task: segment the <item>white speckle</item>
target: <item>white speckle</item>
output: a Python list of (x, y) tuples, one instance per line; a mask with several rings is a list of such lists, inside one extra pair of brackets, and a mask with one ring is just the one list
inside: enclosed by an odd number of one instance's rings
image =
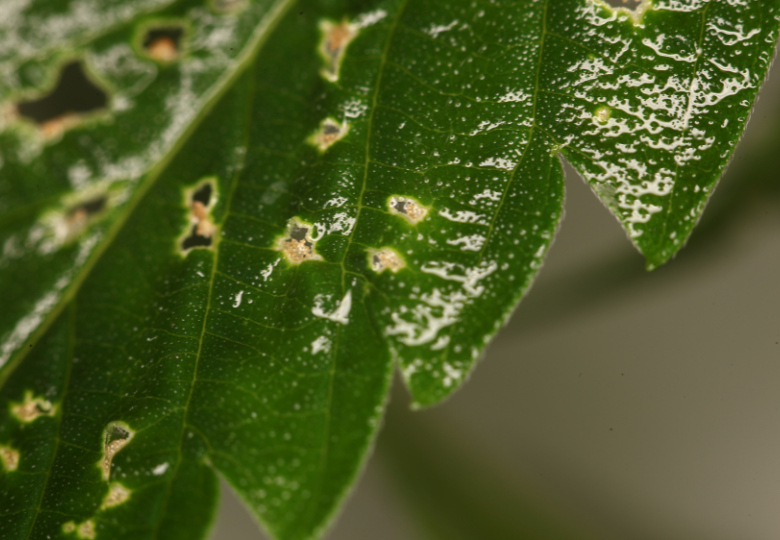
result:
[(165, 462), (155, 467), (152, 471), (152, 473), (156, 476), (160, 476), (164, 474), (167, 470), (169, 467), (169, 463)]
[(242, 290), (236, 294), (235, 300), (233, 305), (234, 309), (240, 306), (242, 301), (242, 297), (244, 293), (244, 291)]

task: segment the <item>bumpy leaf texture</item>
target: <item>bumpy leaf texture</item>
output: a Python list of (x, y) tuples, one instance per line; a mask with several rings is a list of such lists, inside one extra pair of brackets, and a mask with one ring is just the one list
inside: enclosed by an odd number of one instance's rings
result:
[(530, 0), (518, 3), (421, 0), (187, 0), (175, 1), (3, 0), (0, 4), (0, 246), (0, 536), (5, 539), (89, 538), (121, 539), (202, 538), (208, 532), (218, 495), (217, 474), (226, 478), (272, 535), (281, 540), (303, 540), (320, 536), (358, 472), (379, 425), (393, 368), (398, 365), (418, 408), (439, 402), (459, 387), (534, 278), (563, 212), (562, 155), (576, 167), (617, 217), (652, 268), (670, 259), (688, 237), (740, 136), (775, 49), (780, 0), (644, 0), (632, 11), (593, 0)]

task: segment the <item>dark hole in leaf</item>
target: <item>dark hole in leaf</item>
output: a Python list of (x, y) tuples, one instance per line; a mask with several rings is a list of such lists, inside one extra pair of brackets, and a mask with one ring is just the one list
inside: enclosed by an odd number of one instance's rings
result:
[(380, 266), (381, 264), (381, 260), (379, 256), (377, 255), (373, 255), (372, 260), (374, 266)]
[(195, 221), (189, 236), (182, 241), (181, 246), (184, 251), (197, 247), (210, 247), (212, 244), (212, 237), (214, 230), (213, 224), (211, 224), (208, 214), (208, 209), (211, 199), (213, 188), (212, 183), (205, 183), (192, 194), (191, 199), (192, 215)]
[(293, 226), (293, 227), (290, 233), (290, 238), (299, 241), (305, 239), (305, 236), (309, 229), (304, 227)]
[(309, 229), (306, 227), (301, 227), (294, 225), (290, 233), (290, 239), (298, 241), (303, 241), (306, 247), (310, 248), (314, 245), (310, 241), (306, 239), (306, 235)]
[(193, 194), (192, 198), (192, 202), (199, 202), (208, 207), (210, 200), (212, 191), (212, 187), (210, 183), (206, 183)]
[(127, 440), (131, 434), (126, 430), (117, 425), (111, 425), (106, 432), (106, 436), (105, 445), (109, 445), (109, 444), (118, 440)]
[(196, 247), (207, 247), (211, 246), (212, 242), (212, 238), (203, 236), (198, 234), (198, 225), (193, 225), (190, 236), (187, 237), (182, 243), (182, 249), (186, 251), (187, 250)]
[(88, 218), (100, 212), (105, 208), (107, 201), (107, 196), (101, 196), (85, 202), (71, 209), (69, 213), (70, 216), (74, 216), (78, 214), (85, 214)]
[(70, 113), (87, 113), (105, 107), (107, 103), (107, 94), (93, 83), (85, 74), (81, 62), (75, 61), (64, 66), (55, 89), (50, 94), (39, 99), (17, 103), (17, 110), (19, 114), (40, 124), (44, 123)]
[(397, 201), (395, 204), (395, 208), (398, 212), (406, 214), (406, 201)]
[(327, 136), (328, 135), (332, 135), (340, 133), (340, 128), (339, 126), (329, 122), (326, 122), (323, 127), (323, 135)]
[(605, 0), (607, 4), (608, 4), (612, 7), (616, 8), (623, 7), (630, 9), (635, 9), (641, 2), (641, 0)]

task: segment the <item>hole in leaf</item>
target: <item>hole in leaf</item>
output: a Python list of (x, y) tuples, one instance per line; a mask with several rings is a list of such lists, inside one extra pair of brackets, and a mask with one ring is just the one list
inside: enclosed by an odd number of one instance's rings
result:
[(385, 270), (391, 270), (394, 274), (406, 266), (404, 261), (396, 251), (389, 247), (385, 247), (379, 250), (369, 250), (368, 252), (370, 257), (372, 269), (377, 273), (381, 273)]
[(104, 457), (100, 464), (101, 466), (104, 480), (108, 481), (110, 477), (111, 467), (113, 459), (118, 452), (133, 438), (134, 432), (125, 425), (120, 423), (115, 422), (108, 425), (104, 433)]
[(38, 124), (44, 135), (48, 138), (58, 135), (78, 122), (79, 116), (104, 108), (108, 100), (107, 93), (90, 80), (85, 73), (81, 61), (75, 61), (67, 64), (63, 67), (56, 87), (47, 95), (38, 99), (16, 103), (16, 108), (20, 116), (24, 117)]
[(349, 132), (349, 126), (346, 121), (342, 124), (331, 118), (327, 118), (321, 122), (319, 130), (309, 137), (308, 141), (312, 144), (318, 147), (321, 152), (325, 152), (328, 148), (344, 137)]
[(322, 260), (322, 257), (315, 253), (315, 242), (311, 236), (312, 227), (308, 224), (304, 224), (295, 219), (290, 221), (286, 235), (277, 241), (277, 249), (283, 252), (290, 263), (297, 264), (307, 260)]
[(160, 27), (149, 29), (145, 34), (142, 45), (149, 57), (160, 62), (173, 62), (180, 56), (181, 41), (184, 34), (184, 29), (180, 26), (170, 26), (168, 27)]
[(211, 247), (216, 228), (212, 222), (209, 213), (210, 209), (213, 205), (213, 199), (214, 185), (210, 182), (206, 182), (195, 189), (190, 197), (191, 213), (190, 220), (192, 224), (188, 236), (183, 239), (181, 243), (182, 250), (186, 251), (193, 248), (206, 248)]
[(388, 204), (391, 213), (402, 216), (414, 225), (424, 219), (428, 212), (428, 209), (415, 200), (410, 197), (394, 196), (389, 199)]
[(193, 203), (198, 202), (207, 207), (210, 202), (212, 191), (212, 187), (210, 183), (206, 183), (200, 188), (196, 190), (192, 197)]

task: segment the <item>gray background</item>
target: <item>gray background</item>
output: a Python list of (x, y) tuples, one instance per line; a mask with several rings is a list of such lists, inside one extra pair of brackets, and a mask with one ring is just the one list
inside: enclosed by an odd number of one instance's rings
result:
[[(373, 456), (327, 539), (331, 540), (588, 539), (775, 540), (780, 538), (780, 186), (780, 70), (775, 66), (732, 164), (686, 248), (669, 264), (651, 273), (644, 272), (642, 257), (633, 249), (618, 224), (570, 167), (567, 171), (566, 216), (538, 280), (463, 389), (444, 404), (427, 411), (410, 413), (406, 391), (396, 379), (391, 405)], [(216, 529), (216, 540), (261, 540), (256, 524), (226, 487)]]

